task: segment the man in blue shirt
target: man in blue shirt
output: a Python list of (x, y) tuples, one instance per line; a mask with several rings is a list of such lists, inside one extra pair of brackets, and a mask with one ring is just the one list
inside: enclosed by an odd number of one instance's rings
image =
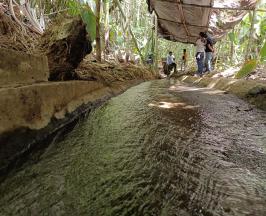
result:
[(168, 67), (168, 69), (169, 73), (173, 68), (175, 73), (176, 71), (177, 66), (175, 62), (175, 58), (172, 52), (170, 51), (167, 57), (166, 63)]

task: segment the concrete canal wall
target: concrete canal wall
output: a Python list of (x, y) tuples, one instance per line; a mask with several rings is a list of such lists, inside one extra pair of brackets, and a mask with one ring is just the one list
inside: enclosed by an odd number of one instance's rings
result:
[[(46, 57), (35, 57), (16, 52), (9, 53), (0, 49), (0, 53), (6, 53), (4, 60), (1, 60), (0, 65), (1, 76), (0, 99), (0, 174), (5, 172), (17, 164), (20, 164), (19, 159), (29, 153), (35, 148), (41, 148), (40, 143), (54, 133), (77, 120), (81, 115), (89, 112), (99, 106), (112, 97), (117, 95), (123, 92), (129, 88), (146, 80), (155, 78), (151, 71), (145, 70), (145, 73), (149, 73), (145, 78), (138, 76), (139, 72), (136, 72), (135, 76), (130, 75), (127, 80), (113, 80), (112, 83), (101, 82), (97, 80), (93, 81), (78, 81), (48, 82), (48, 66)], [(18, 63), (12, 65), (15, 60)], [(124, 74), (128, 73), (125, 70)]]

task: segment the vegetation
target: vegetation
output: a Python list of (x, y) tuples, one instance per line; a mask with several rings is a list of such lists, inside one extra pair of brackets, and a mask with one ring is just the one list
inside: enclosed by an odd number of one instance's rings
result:
[(257, 60), (250, 60), (246, 62), (241, 69), (236, 75), (235, 77), (238, 78), (242, 78), (247, 76), (248, 74), (249, 76), (249, 73), (256, 69), (257, 62), (255, 61)]
[[(170, 49), (174, 52), (177, 60), (181, 60), (182, 50), (187, 48), (189, 57), (189, 64), (193, 69), (194, 65), (194, 46), (172, 42), (161, 39), (157, 40), (154, 22), (155, 18), (153, 15), (148, 13), (146, 1), (142, 0), (131, 1), (125, 0), (57, 0), (52, 1), (48, 0), (25, 0), (25, 6), (20, 6), (19, 1), (13, 0), (5, 0), (7, 5), (20, 8), (31, 25), (26, 26), (36, 33), (41, 35), (49, 22), (57, 15), (66, 13), (73, 16), (81, 16), (87, 27), (90, 37), (92, 41), (96, 40), (95, 47), (96, 55), (98, 62), (103, 58), (107, 60), (118, 58), (121, 62), (123, 58), (128, 60), (134, 61), (138, 60), (144, 63), (149, 55), (151, 54), (159, 60), (164, 57)], [(265, 64), (266, 54), (266, 10), (255, 10), (249, 12), (239, 25), (238, 25), (221, 40), (216, 43), (216, 57), (215, 62), (217, 70), (224, 70), (230, 67), (244, 65), (245, 70), (252, 70), (241, 74), (247, 75), (254, 70), (254, 63), (260, 65)], [(21, 17), (17, 17), (12, 11), (12, 16), (19, 24), (21, 28), (25, 28)], [(266, 1), (260, 1), (259, 8), (266, 8)], [(253, 67), (250, 67), (250, 62), (252, 62)]]

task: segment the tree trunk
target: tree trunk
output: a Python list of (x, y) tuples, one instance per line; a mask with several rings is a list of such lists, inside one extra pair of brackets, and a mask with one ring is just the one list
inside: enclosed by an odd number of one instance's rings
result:
[(215, 63), (214, 66), (216, 69), (217, 67), (217, 66), (220, 56), (220, 52), (222, 45), (222, 43), (220, 42), (217, 50)]
[(154, 18), (154, 68), (156, 72), (158, 69), (158, 34), (157, 36), (158, 28), (158, 21), (156, 13), (153, 14)]
[(250, 54), (252, 42), (254, 30), (254, 27), (256, 19), (256, 12), (257, 14), (256, 8), (258, 7), (256, 7), (253, 12), (253, 14), (251, 20), (251, 25), (249, 37), (249, 41), (248, 42), (246, 51), (245, 60), (248, 60), (250, 56)]
[(105, 53), (109, 53), (109, 38), (110, 34), (109, 21), (109, 13), (110, 5), (109, 0), (107, 0), (105, 4)]
[(141, 14), (140, 15), (141, 7), (141, 1), (139, 0), (137, 4), (137, 17), (136, 26), (139, 27), (140, 26)]
[(101, 46), (100, 29), (100, 16), (101, 16), (100, 12), (101, 8), (101, 0), (96, 0), (96, 58), (98, 62), (101, 62)]
[[(128, 26), (129, 32), (130, 33), (134, 44), (140, 56), (142, 63), (145, 61), (143, 56), (138, 46), (137, 40), (136, 39), (130, 27), (131, 26)], [(127, 22), (127, 18), (123, 10), (119, 1), (118, 0), (114, 0), (117, 4), (123, 19), (126, 21), (124, 22)]]

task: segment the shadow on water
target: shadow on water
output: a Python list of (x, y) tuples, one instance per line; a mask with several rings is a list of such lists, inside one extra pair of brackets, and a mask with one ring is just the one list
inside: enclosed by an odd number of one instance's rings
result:
[[(243, 102), (224, 94), (205, 89), (201, 90), (182, 86), (171, 81), (154, 81), (142, 84), (131, 89), (110, 101), (92, 114), (61, 141), (50, 146), (41, 156), (37, 163), (28, 165), (11, 176), (0, 186), (0, 209), (1, 215), (161, 215), (191, 215), (195, 216), (228, 215), (266, 215), (266, 210), (266, 183), (266, 158), (263, 150), (265, 126), (262, 121), (265, 115), (253, 111), (243, 121), (243, 112), (236, 112), (234, 106), (241, 106)], [(244, 126), (244, 121), (249, 121), (248, 129)]]

